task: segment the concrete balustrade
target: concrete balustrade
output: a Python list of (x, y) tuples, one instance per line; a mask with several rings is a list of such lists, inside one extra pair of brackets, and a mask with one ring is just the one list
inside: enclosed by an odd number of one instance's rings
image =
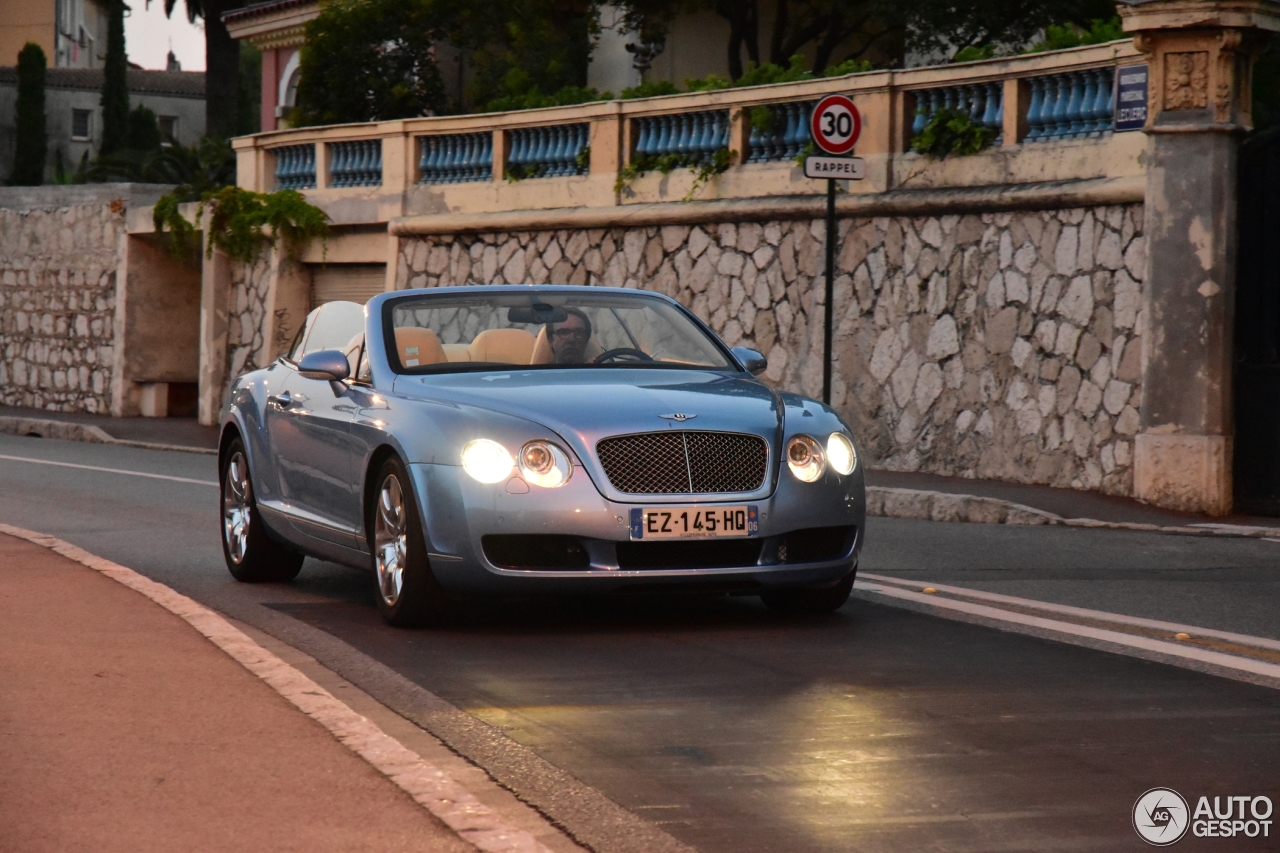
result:
[[(1140, 135), (1112, 134), (1115, 67), (1142, 60), (1130, 41), (998, 60), (897, 71), (876, 71), (826, 79), (514, 112), (441, 117), (277, 131), (236, 140), (240, 185), (262, 191), (278, 188), (304, 189), (328, 209), (338, 224), (381, 222), (408, 215), (444, 212), (481, 213), (573, 207), (601, 207), (681, 199), (695, 180), (685, 169), (666, 175), (640, 174), (619, 191), (616, 176), (629, 164), (675, 154), (687, 163), (707, 163), (720, 148), (732, 153), (731, 167), (698, 193), (705, 200), (821, 193), (820, 182), (804, 180), (793, 160), (808, 145), (808, 118), (815, 100), (834, 92), (850, 93), (864, 115), (864, 131), (856, 153), (868, 161), (868, 180), (847, 188), (851, 194), (882, 193), (897, 189), (1088, 179), (1142, 174), (1136, 160), (1143, 146)], [(959, 170), (953, 163), (926, 161), (911, 150), (911, 142), (939, 109), (960, 109), (993, 132), (993, 144)], [(1057, 145), (1052, 152), (1027, 143), (1091, 142), (1088, 154)], [(768, 126), (751, 127), (750, 116), (756, 107), (767, 108)]]

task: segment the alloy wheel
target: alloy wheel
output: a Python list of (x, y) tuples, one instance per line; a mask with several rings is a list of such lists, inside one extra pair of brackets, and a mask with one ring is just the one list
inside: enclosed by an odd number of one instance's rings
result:
[(223, 532), (228, 554), (233, 562), (238, 565), (243, 562), (247, 553), (250, 529), (252, 496), (248, 473), (248, 467), (243, 453), (237, 451), (232, 456), (227, 466), (223, 494)]
[(407, 547), (407, 522), (402, 489), (397, 477), (393, 474), (385, 478), (379, 491), (375, 517), (374, 532), (377, 579), (380, 594), (387, 605), (394, 607), (400, 597), (403, 586)]

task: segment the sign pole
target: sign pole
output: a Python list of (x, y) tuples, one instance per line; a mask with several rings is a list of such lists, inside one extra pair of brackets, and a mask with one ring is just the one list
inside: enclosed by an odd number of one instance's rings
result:
[(862, 117), (855, 104), (847, 95), (836, 94), (826, 96), (815, 105), (809, 119), (810, 136), (815, 146), (832, 157), (807, 156), (803, 168), (807, 178), (823, 178), (827, 181), (823, 389), (823, 402), (830, 406), (832, 399), (834, 296), (834, 275), (837, 236), (836, 211), (836, 179), (862, 180), (866, 173), (864, 161), (850, 156), (862, 131)]
[(836, 183), (835, 179), (827, 179), (825, 286), (824, 341), (823, 401), (827, 405), (831, 404), (832, 369), (833, 357), (833, 319), (835, 246), (837, 233), (835, 211)]

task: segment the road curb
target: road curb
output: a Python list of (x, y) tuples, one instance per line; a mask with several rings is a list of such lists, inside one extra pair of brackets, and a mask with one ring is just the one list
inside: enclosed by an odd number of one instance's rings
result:
[(867, 516), (875, 517), (990, 524), (1033, 525), (1046, 525), (1147, 532), (1177, 535), (1280, 539), (1280, 528), (1221, 525), (1170, 526), (1125, 522), (1112, 522), (1083, 518), (1067, 518), (1015, 502), (981, 496), (899, 488), (866, 487)]
[(113, 437), (97, 426), (57, 420), (14, 416), (0, 416), (0, 434), (6, 434), (106, 444), (155, 450), (213, 455), (218, 454), (215, 449), (120, 439)]
[(45, 548), (96, 571), (146, 597), (178, 616), (313, 720), (321, 724), (342, 744), (353, 751), (463, 839), (485, 853), (551, 853), (528, 832), (510, 827), (462, 785), (383, 732), (378, 726), (346, 705), (308, 677), (254, 641), (217, 613), (160, 583), (57, 538), (1, 523), (0, 532)]

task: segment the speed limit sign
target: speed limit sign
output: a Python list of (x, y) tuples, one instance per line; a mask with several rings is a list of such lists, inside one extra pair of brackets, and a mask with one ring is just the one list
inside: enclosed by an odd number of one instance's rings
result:
[(848, 155), (853, 149), (862, 131), (862, 121), (859, 111), (849, 97), (837, 94), (825, 97), (818, 103), (813, 111), (810, 122), (811, 135), (816, 145), (825, 152), (832, 155)]

